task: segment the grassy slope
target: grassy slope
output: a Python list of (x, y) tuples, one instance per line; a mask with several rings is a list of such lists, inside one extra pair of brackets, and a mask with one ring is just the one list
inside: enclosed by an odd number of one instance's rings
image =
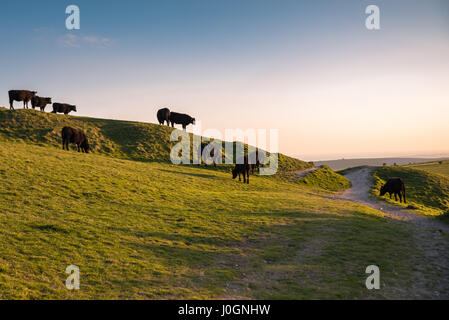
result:
[[(401, 297), (410, 283), (409, 256), (416, 251), (406, 225), (389, 221), (378, 216), (379, 212), (348, 202), (334, 201), (320, 196), (321, 191), (303, 183), (289, 181), (282, 176), (270, 177), (252, 176), (250, 186), (231, 180), (229, 172), (188, 166), (175, 166), (167, 162), (170, 146), (168, 136), (172, 129), (151, 124), (75, 117), (40, 113), (29, 110), (6, 111), (0, 109), (0, 248), (0, 298), (239, 298), (362, 298)], [(88, 155), (60, 150), (59, 131), (66, 124), (86, 130), (96, 151)], [(379, 291), (367, 291), (364, 285), (365, 269), (370, 263), (381, 266), (384, 289)], [(65, 288), (65, 268), (72, 263), (81, 268), (81, 290), (73, 293)], [(280, 155), (281, 170), (289, 171), (305, 169), (313, 165)], [(324, 187), (335, 186), (335, 181), (322, 169), (306, 179), (327, 181)]]
[[(245, 185), (231, 179), (229, 173), (156, 162), (138, 162), (113, 158), (97, 154), (87, 155), (23, 143), (4, 141), (0, 144), (0, 239), (0, 298), (222, 298), (231, 297), (254, 298), (365, 298), (396, 297), (406, 294), (411, 276), (409, 256), (416, 250), (407, 225), (378, 217), (379, 212), (349, 202), (335, 201), (317, 195), (311, 188), (279, 178), (251, 177), (251, 185)], [(375, 264), (381, 267), (383, 290), (367, 291), (364, 285), (366, 265)], [(65, 268), (71, 264), (79, 265), (81, 272), (81, 290), (72, 293), (65, 288)]]
[[(62, 128), (66, 125), (81, 129), (86, 132), (94, 152), (123, 159), (146, 161), (158, 161), (169, 162), (171, 148), (176, 142), (170, 142), (170, 134), (173, 129), (169, 127), (148, 123), (91, 118), (59, 115), (37, 111), (20, 109), (12, 112), (4, 108), (0, 108), (0, 140), (17, 141), (42, 145), (48, 145), (59, 148), (61, 144), (60, 133)], [(312, 167), (313, 163), (305, 162), (279, 154), (279, 171), (301, 170)]]
[[(382, 167), (376, 170), (373, 175), (374, 181), (373, 192), (377, 195), (382, 184), (390, 177), (400, 177), (404, 179), (406, 186), (406, 191), (408, 204), (402, 206), (408, 206), (412, 208), (417, 208), (420, 212), (431, 215), (440, 215), (449, 211), (449, 177), (442, 174), (432, 173), (438, 170), (434, 167), (428, 170), (421, 170), (425, 167), (421, 165), (412, 165), (414, 166), (400, 167), (396, 166), (392, 167)], [(440, 172), (443, 172), (448, 169), (443, 165)], [(384, 197), (389, 201), (388, 194)]]
[(346, 178), (342, 175), (336, 173), (327, 166), (324, 165), (323, 167), (319, 169), (312, 172), (305, 177), (299, 180), (300, 182), (305, 184), (309, 186), (314, 186), (325, 189), (331, 191), (339, 191), (347, 189), (351, 187), (351, 182)]
[(431, 173), (443, 175), (449, 178), (449, 161), (438, 161), (436, 162), (431, 162), (419, 164), (415, 164), (406, 167), (423, 170)]

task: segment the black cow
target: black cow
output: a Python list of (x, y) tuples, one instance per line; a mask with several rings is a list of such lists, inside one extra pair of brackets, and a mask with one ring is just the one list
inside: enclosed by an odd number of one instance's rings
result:
[[(221, 154), (221, 152), (219, 152), (216, 154), (215, 155), (215, 150), (213, 142), (212, 144), (205, 142), (201, 142), (201, 144), (198, 148), (198, 157), (199, 161), (198, 166), (200, 165), (204, 150), (206, 149), (206, 147), (210, 146), (206, 151), (206, 156), (212, 158), (214, 166), (215, 167), (218, 160), (218, 158)], [(206, 161), (204, 161), (206, 165)], [(219, 143), (218, 146), (220, 146)]]
[(251, 168), (252, 174), (254, 174), (255, 169), (260, 170), (261, 163), (260, 162), (259, 155), (259, 151), (257, 148), (255, 152), (250, 152), (253, 154), (255, 154), (255, 156), (249, 158), (253, 161), (250, 162), (254, 162), (256, 163), (252, 163), (252, 167)]
[(67, 115), (68, 113), (72, 111), (77, 112), (76, 106), (74, 105), (57, 103), (53, 103), (53, 109), (52, 113), (63, 113)]
[(69, 150), (69, 143), (76, 143), (78, 152), (83, 151), (81, 152), (89, 153), (90, 148), (87, 137), (86, 136), (83, 131), (69, 127), (64, 127), (61, 132), (63, 149)]
[(11, 90), (7, 93), (9, 94), (10, 110), (14, 110), (13, 103), (13, 101), (23, 101), (24, 107), (24, 108), (28, 108), (28, 102), (34, 97), (37, 92), (38, 91), (18, 90)]
[(31, 104), (33, 109), (36, 109), (34, 108), (39, 107), (41, 111), (44, 111), (47, 104), (51, 104), (52, 103), (51, 98), (45, 97), (47, 98), (36, 96), (34, 96), (31, 100)]
[(242, 173), (243, 177), (243, 182), (249, 184), (249, 180), (250, 170), (252, 169), (252, 165), (248, 163), (248, 156), (244, 156), (243, 163), (239, 163), (239, 162), (243, 162), (239, 160), (232, 171), (232, 176), (234, 180), (237, 176), (239, 177), (239, 181), (242, 181), (240, 176)]
[(169, 119), (171, 123), (171, 126), (174, 127), (174, 124), (181, 124), (184, 130), (186, 130), (187, 125), (192, 124), (194, 125), (195, 123), (195, 118), (193, 118), (186, 114), (183, 114), (174, 112), (170, 112)]
[(402, 178), (394, 177), (396, 178), (390, 178), (386, 183), (386, 184), (381, 187), (380, 192), (380, 196), (383, 196), (387, 193), (389, 193), (391, 199), (393, 193), (395, 197), (395, 201), (397, 201), (397, 196), (399, 195), (400, 202), (402, 203), (402, 196), (404, 200), (404, 203), (406, 203), (406, 197), (405, 186), (404, 182)]
[(158, 109), (157, 115), (158, 121), (160, 125), (163, 125), (165, 122), (166, 120), (168, 127), (170, 124), (170, 118), (169, 120), (170, 114), (170, 110), (167, 108), (163, 108), (159, 110)]

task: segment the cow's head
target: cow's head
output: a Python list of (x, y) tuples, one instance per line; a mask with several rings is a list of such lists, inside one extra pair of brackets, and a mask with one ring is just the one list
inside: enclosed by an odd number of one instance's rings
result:
[(234, 180), (237, 176), (238, 174), (238, 172), (236, 168), (235, 167), (232, 171), (232, 176)]
[(69, 107), (71, 111), (77, 112), (76, 106), (74, 105), (72, 105)]
[(194, 126), (195, 124), (195, 118), (191, 118), (191, 122)]
[(37, 93), (37, 91), (31, 91), (32, 96), (35, 96)]
[(53, 103), (52, 102), (51, 98), (47, 98), (49, 97), (45, 98), (44, 97), (45, 103), (49, 104)]
[(90, 147), (90, 146), (87, 140), (85, 140), (82, 145), (81, 147), (82, 147), (85, 152), (85, 153), (89, 153)]
[(385, 195), (387, 191), (386, 192), (386, 187), (384, 184), (380, 189), (380, 196), (384, 196)]

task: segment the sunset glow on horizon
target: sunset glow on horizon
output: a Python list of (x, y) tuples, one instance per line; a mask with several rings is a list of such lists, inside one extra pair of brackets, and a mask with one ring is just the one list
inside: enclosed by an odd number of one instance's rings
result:
[[(227, 128), (279, 129), (279, 152), (307, 160), (321, 160), (344, 158), (402, 156), (449, 156), (449, 5), (447, 1), (346, 1), (342, 3), (331, 1), (310, 1), (306, 4), (295, 1), (169, 1), (163, 4), (156, 1), (142, 1), (139, 6), (126, 6), (116, 1), (77, 1), (81, 11), (81, 30), (71, 31), (64, 30), (64, 7), (68, 4), (57, 1), (44, 1), (47, 5), (14, 3), (3, 4), (11, 9), (0, 12), (0, 18), (4, 27), (0, 30), (2, 71), (0, 79), (0, 106), (8, 106), (7, 91), (11, 89), (29, 89), (53, 98), (54, 102), (76, 103), (79, 112), (74, 115), (157, 123), (156, 110), (165, 107), (191, 115), (201, 121), (203, 130), (213, 128), (223, 132)], [(375, 4), (380, 7), (381, 29), (373, 32), (365, 28), (365, 6)], [(6, 14), (11, 10), (25, 12), (20, 18)], [(14, 26), (14, 36), (11, 40), (11, 30)]]

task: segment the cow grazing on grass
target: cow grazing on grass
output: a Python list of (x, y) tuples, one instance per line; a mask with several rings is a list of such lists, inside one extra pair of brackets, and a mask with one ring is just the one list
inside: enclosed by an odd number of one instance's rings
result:
[(395, 201), (398, 201), (397, 196), (399, 196), (400, 201), (402, 204), (402, 198), (403, 198), (405, 204), (406, 202), (406, 197), (405, 186), (404, 182), (402, 178), (396, 178), (390, 178), (386, 183), (386, 184), (381, 187), (380, 192), (380, 196), (383, 196), (387, 193), (389, 193), (391, 199), (393, 193), (395, 197)]
[(168, 127), (170, 124), (170, 118), (169, 120), (170, 114), (170, 110), (167, 108), (163, 108), (158, 110), (157, 115), (158, 121), (160, 125), (164, 125), (165, 122), (167, 122)]
[[(206, 159), (208, 158), (213, 160), (213, 162), (215, 168), (219, 158), (217, 158), (221, 155), (220, 151), (216, 153), (215, 151), (215, 147), (214, 143), (201, 142), (201, 144), (198, 148), (198, 157), (199, 161), (198, 166), (200, 165), (201, 161), (202, 158), (204, 162), (207, 166)], [(204, 150), (206, 150), (206, 153), (204, 157), (203, 156)], [(216, 145), (220, 147), (220, 143)]]
[(28, 102), (35, 96), (37, 92), (36, 91), (20, 90), (11, 90), (7, 93), (9, 94), (10, 110), (14, 110), (13, 103), (13, 101), (23, 101), (24, 107), (28, 109)]
[(66, 115), (72, 111), (77, 112), (76, 106), (74, 105), (57, 103), (53, 103), (53, 109), (52, 113), (62, 113), (66, 114)]
[(191, 124), (195, 125), (195, 118), (193, 118), (186, 114), (183, 114), (174, 112), (170, 112), (169, 119), (171, 123), (171, 126), (174, 127), (174, 124), (181, 124), (183, 129), (186, 130), (187, 125)]
[(252, 166), (248, 161), (248, 157), (246, 155), (243, 160), (244, 161), (237, 161), (237, 163), (232, 171), (232, 176), (234, 180), (237, 176), (239, 177), (239, 181), (241, 181), (241, 175), (243, 175), (243, 182), (249, 184), (249, 177)]
[(80, 130), (69, 127), (64, 127), (61, 132), (63, 149), (69, 150), (69, 143), (76, 143), (78, 152), (83, 151), (81, 152), (89, 153), (90, 147), (86, 135)]
[(51, 98), (45, 97), (47, 98), (35, 96), (31, 99), (31, 104), (33, 109), (36, 109), (34, 108), (39, 107), (41, 111), (44, 111), (47, 104), (52, 104)]

